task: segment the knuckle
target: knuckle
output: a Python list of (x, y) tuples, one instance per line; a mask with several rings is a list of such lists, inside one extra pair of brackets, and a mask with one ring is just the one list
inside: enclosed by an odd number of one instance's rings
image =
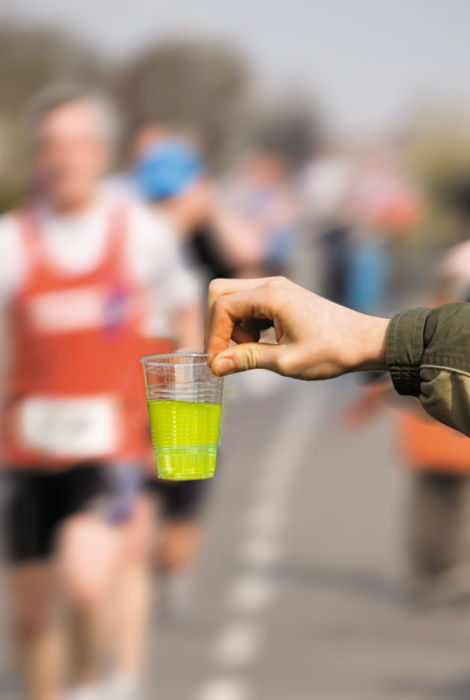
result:
[(222, 278), (215, 278), (211, 280), (209, 284), (209, 289), (215, 289), (223, 282)]
[(248, 345), (245, 350), (241, 358), (241, 365), (242, 365), (241, 369), (251, 369), (257, 367), (258, 353), (258, 348), (254, 345)]
[(296, 362), (291, 351), (284, 347), (280, 347), (278, 352), (275, 357), (275, 368), (278, 373), (285, 376), (290, 376), (294, 371)]
[(223, 281), (222, 279), (218, 278), (217, 279), (213, 279), (209, 284), (208, 291), (209, 291), (209, 295), (213, 297), (218, 295), (219, 294), (222, 287)]
[(285, 289), (284, 281), (282, 277), (274, 277), (267, 282), (265, 291), (267, 299), (272, 302), (276, 302), (278, 300), (283, 296)]
[(286, 375), (289, 373), (290, 365), (290, 361), (281, 353), (276, 356), (275, 361), (275, 369), (278, 373), (282, 375)]
[(276, 276), (269, 279), (268, 285), (273, 289), (275, 289), (281, 287), (282, 285), (283, 278), (280, 276)]
[(230, 302), (226, 295), (220, 295), (214, 300), (213, 307), (213, 312), (215, 317), (219, 318), (223, 318), (227, 316), (231, 316), (230, 309)]
[(221, 295), (220, 295), (215, 298), (214, 303), (214, 309), (216, 312), (220, 311), (224, 309), (226, 305), (226, 301), (225, 296)]

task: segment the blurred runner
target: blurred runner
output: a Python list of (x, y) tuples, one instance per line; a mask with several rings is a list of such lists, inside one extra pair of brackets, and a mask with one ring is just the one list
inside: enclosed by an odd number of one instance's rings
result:
[(222, 204), (227, 210), (250, 222), (256, 234), (260, 251), (260, 258), (256, 267), (248, 268), (243, 271), (245, 276), (257, 276), (283, 274), (287, 274), (299, 225), (299, 202), (293, 186), (293, 173), (286, 157), (275, 149), (255, 147), (241, 158), (238, 167), (221, 183), (220, 196)]
[[(410, 501), (408, 506), (407, 543), (412, 575), (412, 592), (416, 602), (429, 605), (459, 601), (470, 597), (470, 438), (432, 419), (416, 401), (397, 397), (390, 382), (383, 374), (369, 374), (369, 383), (362, 391), (360, 398), (346, 409), (343, 417), (346, 424), (356, 428), (362, 426), (388, 402), (393, 402), (397, 409), (398, 427), (398, 442), (404, 463), (413, 475)], [(440, 269), (436, 305), (463, 298), (468, 299), (470, 290), (470, 268), (460, 275), (459, 257), (464, 251), (459, 248), (452, 251)]]
[[(397, 408), (398, 430), (398, 441), (404, 464), (413, 475), (411, 493), (407, 511), (407, 548), (412, 577), (412, 596), (416, 602), (428, 605), (457, 601), (470, 596), (470, 552), (468, 546), (470, 527), (470, 440), (461, 434), (431, 419), (417, 402), (401, 399)], [(345, 411), (344, 420), (349, 427), (361, 427), (387, 402), (394, 399), (392, 384), (388, 380), (380, 379), (363, 389), (361, 397)]]
[[(147, 583), (138, 525), (136, 462), (142, 460), (143, 444), (140, 406), (146, 403), (135, 392), (136, 363), (147, 331), (179, 334), (179, 340), (185, 344), (185, 323), (197, 297), (192, 277), (182, 264), (173, 238), (164, 224), (131, 198), (118, 198), (102, 191), (97, 183), (109, 165), (115, 128), (114, 114), (102, 97), (72, 86), (47, 88), (35, 101), (31, 111), (33, 195), (27, 207), (0, 219), (0, 290), (1, 314), (8, 345), (5, 370), (2, 423), (2, 460), (11, 495), (6, 510), (6, 546), (9, 569), (12, 623), (25, 697), (35, 700), (55, 700), (62, 697), (65, 669), (69, 667), (74, 687), (67, 697), (82, 700), (105, 697), (97, 684), (109, 645), (111, 602), (119, 601), (120, 618), (112, 622), (127, 625), (125, 638), (119, 640), (117, 678), (108, 694), (114, 700), (137, 697), (143, 654), (143, 632), (147, 614)], [(174, 329), (156, 327), (170, 318), (174, 321)], [(67, 665), (63, 658), (65, 649), (70, 648)], [(70, 636), (65, 646), (64, 631)]]
[(159, 215), (163, 215), (172, 225), (176, 234), (183, 243), (189, 260), (201, 276), (204, 288), (214, 277), (235, 277), (244, 270), (257, 266), (263, 254), (256, 228), (250, 218), (228, 207), (218, 195), (216, 184), (209, 175), (202, 156), (192, 141), (185, 136), (146, 121), (137, 127), (131, 138), (132, 175), (130, 184), (152, 207)]
[[(137, 157), (126, 185), (148, 203), (158, 218), (164, 219), (199, 276), (202, 287), (215, 273), (232, 274), (234, 270), (219, 251), (213, 238), (212, 221), (211, 187), (199, 155), (189, 143), (166, 134), (162, 129), (157, 131), (144, 127), (136, 132), (130, 151)], [(156, 478), (153, 452), (148, 440), (147, 456), (149, 477), (145, 484), (154, 504), (154, 516), (160, 525), (149, 528), (159, 530), (158, 542), (154, 542), (154, 559), (157, 570), (165, 574), (165, 613), (179, 613), (184, 603), (185, 572), (189, 569), (197, 553), (201, 535), (201, 516), (210, 486), (210, 481), (166, 482)], [(192, 349), (200, 347), (202, 340), (200, 333), (202, 319), (200, 313), (197, 318), (186, 319), (186, 339), (180, 334), (173, 334), (174, 347)], [(158, 132), (160, 139), (147, 141), (148, 135), (156, 136)], [(155, 327), (155, 335), (161, 335), (162, 327)], [(151, 354), (142, 348), (141, 354)]]
[[(341, 304), (346, 304), (352, 242), (353, 223), (351, 201), (351, 190), (354, 174), (352, 158), (345, 153), (336, 153), (331, 148), (313, 158), (306, 167), (303, 176), (303, 193), (305, 204), (307, 223), (311, 232), (312, 244), (317, 251), (320, 259), (321, 279), (319, 284), (318, 279), (312, 280), (314, 288), (331, 300)], [(318, 275), (318, 269), (314, 270), (316, 278)]]
[(399, 166), (396, 155), (381, 148), (360, 159), (355, 170), (350, 193), (354, 224), (350, 244), (350, 259), (347, 280), (346, 305), (363, 313), (378, 314), (385, 311), (389, 294), (392, 250), (397, 241), (409, 234), (417, 224), (420, 214), (420, 202), (414, 185)]

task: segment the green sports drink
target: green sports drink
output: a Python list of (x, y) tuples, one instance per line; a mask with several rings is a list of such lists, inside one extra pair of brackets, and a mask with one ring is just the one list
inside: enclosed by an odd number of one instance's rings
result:
[(163, 479), (177, 481), (213, 478), (215, 472), (220, 426), (223, 379), (212, 374), (207, 362), (207, 356), (201, 353), (177, 354), (157, 355), (142, 358), (152, 438), (158, 476)]
[(149, 399), (148, 404), (152, 439), (159, 478), (170, 480), (206, 479), (214, 476), (215, 470), (220, 428), (221, 404), (213, 403), (202, 403), (171, 400)]

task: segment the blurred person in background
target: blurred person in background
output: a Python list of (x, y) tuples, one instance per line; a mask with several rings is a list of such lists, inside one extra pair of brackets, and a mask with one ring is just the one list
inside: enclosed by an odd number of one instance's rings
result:
[[(181, 134), (177, 135), (167, 126), (144, 122), (135, 131), (130, 140), (129, 149), (132, 160), (129, 172), (124, 178), (128, 188), (147, 203), (157, 218), (164, 220), (204, 288), (213, 277), (219, 274), (232, 275), (236, 269), (237, 252), (240, 241), (234, 240), (229, 253), (216, 234), (222, 227), (226, 236), (233, 237), (236, 232), (232, 222), (226, 225), (214, 202), (212, 184), (206, 173), (202, 158), (192, 143)], [(194, 561), (201, 537), (201, 517), (211, 482), (198, 480), (177, 483), (164, 481), (153, 476), (146, 481), (150, 501), (147, 505), (152, 519), (158, 522), (159, 537), (153, 548), (153, 557), (157, 570), (165, 575), (164, 614), (179, 614), (183, 613), (187, 590), (185, 574)], [(172, 336), (176, 347), (191, 349), (200, 347), (201, 312), (199, 308), (197, 316), (185, 319), (187, 331), (193, 327), (193, 342), (184, 344), (180, 338)], [(147, 453), (149, 472), (154, 472), (154, 456), (149, 442)]]
[(131, 172), (131, 182), (136, 191), (157, 213), (168, 221), (184, 248), (188, 260), (200, 275), (204, 288), (215, 277), (233, 277), (247, 267), (258, 264), (261, 254), (254, 227), (250, 220), (227, 208), (217, 195), (216, 182), (209, 175), (206, 164), (193, 138), (174, 130), (169, 126), (145, 120), (135, 126), (130, 138)]
[[(366, 375), (366, 383), (359, 396), (342, 414), (344, 424), (352, 428), (362, 427), (389, 402), (396, 410), (398, 443), (404, 465), (412, 474), (411, 496), (408, 506), (407, 533), (407, 548), (412, 576), (411, 589), (413, 600), (419, 604), (436, 605), (468, 600), (470, 596), (470, 439), (453, 429), (439, 423), (428, 415), (417, 401), (398, 398), (394, 393), (392, 384), (382, 373)], [(451, 250), (439, 268), (432, 306), (470, 298), (470, 265), (466, 265), (461, 245)]]
[(346, 152), (329, 147), (325, 149), (310, 160), (304, 169), (302, 176), (302, 192), (307, 225), (310, 231), (311, 243), (316, 249), (320, 259), (321, 279), (313, 282), (315, 289), (337, 303), (345, 304), (347, 300), (350, 254), (352, 245), (353, 225), (351, 201), (351, 192), (354, 173), (354, 161)]
[(260, 144), (241, 156), (237, 165), (232, 172), (223, 180), (219, 189), (221, 200), (227, 210), (250, 222), (257, 237), (260, 251), (260, 258), (256, 266), (248, 266), (242, 271), (244, 276), (260, 276), (287, 273), (289, 266), (299, 224), (299, 204), (293, 182), (293, 172), (286, 156), (280, 151)]
[(358, 157), (351, 184), (350, 199), (352, 229), (349, 250), (349, 262), (347, 274), (346, 305), (360, 311), (373, 314), (383, 312), (387, 306), (390, 287), (391, 257), (394, 244), (412, 231), (419, 219), (420, 207), (416, 190), (401, 168), (396, 154), (383, 148), (379, 149), (375, 148), (372, 152)]
[(327, 298), (365, 313), (377, 313), (384, 310), (388, 301), (391, 249), (394, 243), (413, 230), (419, 215), (419, 203), (416, 191), (400, 168), (394, 155), (375, 151), (365, 154), (330, 148), (312, 160), (303, 173), (302, 188), (308, 222), (313, 234), (313, 243), (318, 245), (323, 265), (322, 289)]
[[(157, 330), (158, 322), (170, 317), (179, 329), (178, 343), (192, 344), (193, 334), (186, 337), (184, 319), (197, 296), (192, 277), (182, 263), (169, 228), (131, 198), (115, 197), (100, 187), (100, 179), (109, 166), (116, 129), (115, 116), (105, 99), (78, 86), (65, 85), (46, 88), (33, 102), (30, 118), (32, 137), (32, 193), (27, 206), (0, 219), (0, 309), (7, 339), (2, 408), (2, 462), (9, 489), (6, 511), (6, 547), (13, 633), (26, 697), (35, 700), (61, 699), (67, 667), (73, 685), (67, 697), (77, 700), (137, 698), (143, 661), (143, 638), (148, 609), (148, 581), (141, 549), (135, 463), (143, 459), (142, 423), (137, 419), (144, 396), (136, 409), (135, 374), (143, 337)], [(111, 622), (120, 628), (116, 643), (117, 672), (108, 685), (100, 685), (103, 659), (110, 649)], [(117, 604), (111, 621), (111, 602)]]

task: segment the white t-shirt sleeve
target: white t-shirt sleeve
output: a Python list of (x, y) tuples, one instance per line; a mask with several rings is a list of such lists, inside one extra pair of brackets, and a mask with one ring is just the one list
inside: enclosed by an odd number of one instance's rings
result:
[(144, 331), (150, 335), (167, 335), (170, 331), (173, 316), (179, 310), (198, 302), (202, 298), (199, 280), (186, 264), (175, 234), (171, 230), (169, 224), (144, 206), (136, 204), (132, 207), (130, 221), (130, 257), (132, 268), (138, 280), (148, 291), (148, 304), (149, 312)]
[(0, 399), (3, 399), (4, 382), (9, 350), (9, 339), (7, 333), (7, 311), (9, 302), (21, 285), (25, 270), (25, 264), (18, 227), (15, 216), (10, 214), (0, 217)]
[(17, 221), (14, 214), (10, 214), (0, 217), (0, 307), (4, 307), (11, 297), (17, 290), (20, 286), (25, 272), (25, 262), (23, 254)]

